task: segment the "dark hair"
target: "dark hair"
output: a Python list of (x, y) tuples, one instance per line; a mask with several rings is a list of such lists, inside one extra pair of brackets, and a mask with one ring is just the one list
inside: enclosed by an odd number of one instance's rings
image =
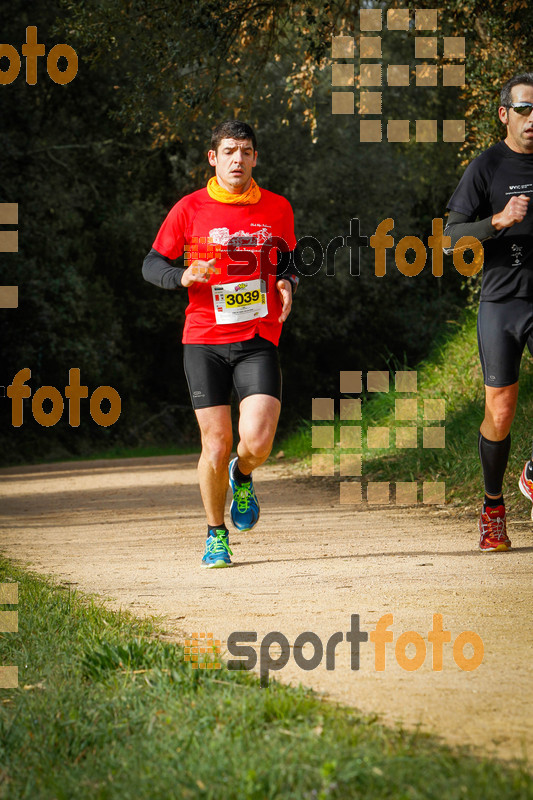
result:
[(528, 85), (533, 86), (533, 72), (525, 72), (514, 76), (506, 82), (501, 91), (500, 98), (500, 105), (509, 108), (512, 101), (511, 91), (514, 86), (521, 85)]
[(233, 138), (238, 140), (251, 139), (254, 151), (257, 149), (257, 143), (254, 131), (248, 124), (238, 120), (231, 119), (223, 122), (218, 125), (213, 129), (211, 137), (211, 148), (216, 153), (223, 138)]

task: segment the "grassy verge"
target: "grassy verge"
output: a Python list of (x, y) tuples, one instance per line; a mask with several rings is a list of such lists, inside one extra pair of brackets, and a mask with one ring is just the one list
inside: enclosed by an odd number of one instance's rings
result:
[(288, 688), (274, 682), (264, 690), (248, 672), (194, 670), (184, 661), (181, 649), (165, 640), (164, 631), (155, 623), (112, 612), (91, 600), (46, 580), (36, 578), (4, 561), (0, 562), (0, 581), (19, 582), (19, 632), (0, 636), (1, 663), (19, 666), (19, 689), (0, 689), (0, 798), (148, 800), (175, 798), (306, 798), (317, 800), (336, 798), (479, 798), (484, 800), (533, 798), (533, 780), (523, 767), (478, 760), (465, 752), (453, 752), (424, 735), (381, 727), (375, 719), (360, 717), (355, 711), (326, 704), (309, 690)]
[[(477, 351), (475, 312), (467, 312), (460, 323), (451, 322), (427, 359), (418, 366), (418, 390), (416, 394), (391, 392), (371, 394), (363, 399), (362, 421), (347, 422), (335, 421), (337, 443), (339, 425), (363, 425), (363, 447), (362, 451), (363, 480), (390, 481), (444, 481), (446, 485), (446, 499), (464, 505), (471, 503), (477, 508), (483, 488), (477, 448), (478, 429), (483, 415), (483, 379)], [(516, 486), (523, 464), (531, 454), (531, 419), (533, 415), (533, 364), (526, 351), (522, 364), (518, 410), (513, 426), (511, 452), (504, 490), (508, 508), (524, 502)], [(308, 423), (281, 445), (286, 454), (310, 460), (311, 446), (311, 423)], [(368, 449), (366, 445), (366, 430), (369, 425), (390, 428), (390, 448)], [(418, 412), (416, 421), (395, 421), (395, 400), (417, 398)], [(424, 448), (422, 428), (445, 425), (445, 448)], [(446, 417), (443, 421), (424, 420), (424, 399), (445, 399)], [(418, 446), (414, 448), (397, 448), (395, 444), (397, 427), (418, 427)], [(312, 451), (331, 453), (332, 449)], [(361, 452), (343, 448), (342, 452)], [(389, 384), (394, 387), (393, 373)], [(328, 425), (325, 421), (314, 425)]]

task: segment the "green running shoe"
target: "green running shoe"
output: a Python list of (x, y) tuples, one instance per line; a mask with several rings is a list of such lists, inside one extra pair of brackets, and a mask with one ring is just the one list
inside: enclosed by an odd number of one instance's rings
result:
[(234, 527), (241, 531), (246, 531), (252, 529), (258, 521), (260, 513), (260, 507), (255, 493), (251, 476), (247, 482), (240, 484), (233, 478), (234, 468), (237, 463), (237, 457), (230, 462), (229, 469), (229, 480), (231, 489), (233, 493), (233, 499), (230, 508), (230, 516)]
[(223, 529), (216, 529), (215, 535), (211, 534), (206, 540), (206, 547), (204, 555), (202, 559), (202, 567), (207, 568), (222, 568), (230, 566), (232, 563), (230, 557), (233, 553), (229, 547), (229, 536), (227, 530)]

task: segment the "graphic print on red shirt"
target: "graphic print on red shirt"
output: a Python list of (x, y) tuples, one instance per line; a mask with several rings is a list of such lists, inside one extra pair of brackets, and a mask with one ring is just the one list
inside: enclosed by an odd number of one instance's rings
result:
[[(278, 345), (282, 324), (278, 322), (282, 306), (276, 284), (277, 250), (293, 251), (296, 245), (293, 211), (286, 198), (261, 188), (261, 198), (257, 204), (237, 205), (223, 203), (212, 199), (205, 188), (184, 197), (172, 208), (162, 225), (152, 247), (171, 261), (181, 256), (188, 245), (200, 251), (204, 243), (206, 250), (214, 245), (221, 247), (216, 263), (219, 273), (211, 276), (209, 283), (194, 283), (188, 287), (189, 298), (183, 335), (183, 343), (210, 344), (227, 343), (252, 339), (256, 334)], [(244, 321), (219, 324), (215, 315), (213, 286), (253, 281), (248, 288), (258, 293), (261, 279), (265, 281), (267, 315)]]

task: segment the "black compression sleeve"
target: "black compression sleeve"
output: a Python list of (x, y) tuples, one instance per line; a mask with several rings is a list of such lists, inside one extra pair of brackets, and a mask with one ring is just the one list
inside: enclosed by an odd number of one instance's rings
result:
[(286, 279), (291, 283), (292, 289), (292, 293), (294, 294), (297, 288), (299, 282), (299, 278), (295, 272), (293, 251), (278, 251), (278, 262), (276, 272), (276, 277)]
[(478, 444), (479, 454), (484, 478), (485, 494), (497, 497), (501, 494), (502, 490), (503, 479), (507, 466), (511, 442), (511, 437), (509, 433), (506, 438), (500, 441), (487, 440), (479, 431), (478, 438)]
[(482, 220), (478, 220), (472, 221), (468, 215), (454, 211), (450, 211), (445, 230), (443, 235), (451, 237), (451, 248), (444, 248), (444, 252), (448, 254), (452, 253), (457, 241), (463, 236), (472, 236), (477, 238), (480, 242), (495, 236), (500, 232), (491, 224), (492, 217), (488, 217)]
[(167, 258), (152, 248), (144, 260), (142, 269), (142, 273), (145, 280), (161, 288), (168, 289), (172, 289), (183, 288), (181, 281), (185, 268), (174, 265), (171, 260)]

